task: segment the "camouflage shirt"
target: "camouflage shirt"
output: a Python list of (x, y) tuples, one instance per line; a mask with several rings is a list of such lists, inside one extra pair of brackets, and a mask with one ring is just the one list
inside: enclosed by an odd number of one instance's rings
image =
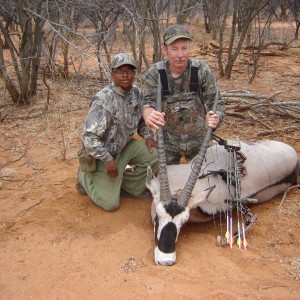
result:
[(142, 108), (141, 101), (143, 96), (139, 88), (134, 85), (128, 93), (119, 86), (112, 84), (105, 87), (95, 95), (91, 102), (90, 107), (84, 125), (83, 130), (82, 141), (87, 153), (107, 164), (113, 157), (120, 153), (136, 132), (146, 139), (153, 138), (153, 133), (151, 129), (147, 128), (142, 118)]
[[(146, 82), (145, 93), (143, 101), (143, 108), (151, 107), (156, 108), (157, 83), (158, 75), (160, 69), (165, 69), (167, 74), (169, 90), (170, 95), (164, 96), (162, 105), (163, 110), (166, 114), (166, 124), (163, 129), (164, 131), (165, 149), (168, 151), (179, 152), (184, 155), (186, 155), (198, 149), (201, 145), (205, 136), (206, 126), (205, 118), (208, 111), (212, 110), (213, 105), (216, 94), (218, 94), (218, 101), (216, 113), (218, 114), (220, 123), (224, 116), (224, 102), (221, 98), (213, 73), (208, 65), (202, 61), (190, 58), (186, 69), (182, 75), (178, 78), (174, 78), (170, 75), (168, 60), (161, 61), (152, 65), (146, 75)], [(199, 92), (191, 92), (190, 88), (191, 66), (198, 67), (198, 74)]]

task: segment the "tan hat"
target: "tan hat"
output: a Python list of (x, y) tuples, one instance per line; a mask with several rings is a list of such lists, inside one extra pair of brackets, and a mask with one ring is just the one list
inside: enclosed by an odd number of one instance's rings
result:
[(182, 38), (188, 39), (191, 40), (191, 38), (186, 27), (182, 25), (179, 25), (175, 24), (177, 25), (172, 25), (168, 27), (164, 30), (164, 33), (163, 38), (164, 44), (168, 45), (172, 43), (176, 40)]
[(117, 68), (123, 65), (130, 65), (134, 67), (135, 68), (137, 68), (137, 64), (135, 60), (132, 57), (125, 53), (120, 53), (116, 55), (115, 56), (112, 61), (111, 66), (112, 70), (113, 68)]

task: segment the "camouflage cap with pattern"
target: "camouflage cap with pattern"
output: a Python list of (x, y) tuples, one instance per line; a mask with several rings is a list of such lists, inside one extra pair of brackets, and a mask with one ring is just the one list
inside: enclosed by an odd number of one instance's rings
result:
[(172, 25), (168, 27), (164, 30), (164, 33), (163, 38), (164, 44), (168, 45), (172, 43), (176, 40), (182, 38), (188, 39), (191, 40), (191, 38), (186, 27), (185, 26), (176, 24), (177, 25)]
[(125, 53), (120, 53), (116, 55), (115, 55), (113, 59), (111, 64), (111, 68), (117, 68), (123, 65), (130, 65), (134, 67), (135, 68), (137, 68), (137, 64), (135, 60), (132, 57)]

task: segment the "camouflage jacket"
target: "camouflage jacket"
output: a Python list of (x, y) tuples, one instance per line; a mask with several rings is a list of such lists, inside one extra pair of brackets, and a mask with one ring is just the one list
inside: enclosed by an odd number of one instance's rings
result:
[[(167, 60), (156, 63), (150, 68), (146, 75), (146, 84), (143, 102), (143, 108), (151, 107), (156, 108), (156, 101), (158, 70), (165, 69), (167, 74), (169, 90), (170, 95), (164, 96), (162, 105), (163, 110), (166, 114), (166, 124), (163, 129), (164, 131), (165, 149), (170, 151), (179, 152), (186, 154), (195, 150), (201, 145), (205, 134), (206, 126), (205, 121), (206, 113), (211, 110), (213, 105), (216, 94), (218, 94), (218, 101), (216, 113), (220, 116), (220, 123), (224, 116), (224, 101), (221, 99), (219, 90), (217, 86), (215, 78), (209, 66), (202, 61), (190, 58), (185, 72), (178, 78), (173, 78), (170, 73)], [(199, 92), (190, 92), (190, 86), (191, 66), (198, 67), (198, 74)]]
[(112, 84), (105, 87), (95, 95), (91, 102), (89, 110), (83, 127), (82, 142), (88, 154), (106, 163), (112, 160), (114, 156), (120, 153), (136, 132), (146, 139), (153, 138), (153, 133), (151, 129), (147, 128), (142, 118), (142, 108), (141, 101), (143, 96), (139, 88), (134, 85), (128, 93), (118, 86)]

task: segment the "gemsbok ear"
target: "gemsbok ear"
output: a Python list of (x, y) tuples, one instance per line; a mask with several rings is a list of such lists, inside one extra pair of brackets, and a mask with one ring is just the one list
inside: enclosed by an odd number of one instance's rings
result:
[(208, 198), (209, 194), (213, 191), (216, 186), (214, 185), (204, 191), (197, 193), (192, 195), (187, 205), (190, 210), (196, 207), (202, 202), (206, 201)]
[(150, 165), (148, 165), (147, 170), (146, 184), (149, 189), (148, 185), (152, 184), (151, 183), (151, 181), (153, 177), (153, 172)]
[(158, 201), (159, 202), (160, 185), (159, 181), (155, 175), (154, 175), (152, 170), (150, 166), (148, 166), (147, 169), (146, 186), (150, 191), (153, 197), (153, 201), (156, 202)]

